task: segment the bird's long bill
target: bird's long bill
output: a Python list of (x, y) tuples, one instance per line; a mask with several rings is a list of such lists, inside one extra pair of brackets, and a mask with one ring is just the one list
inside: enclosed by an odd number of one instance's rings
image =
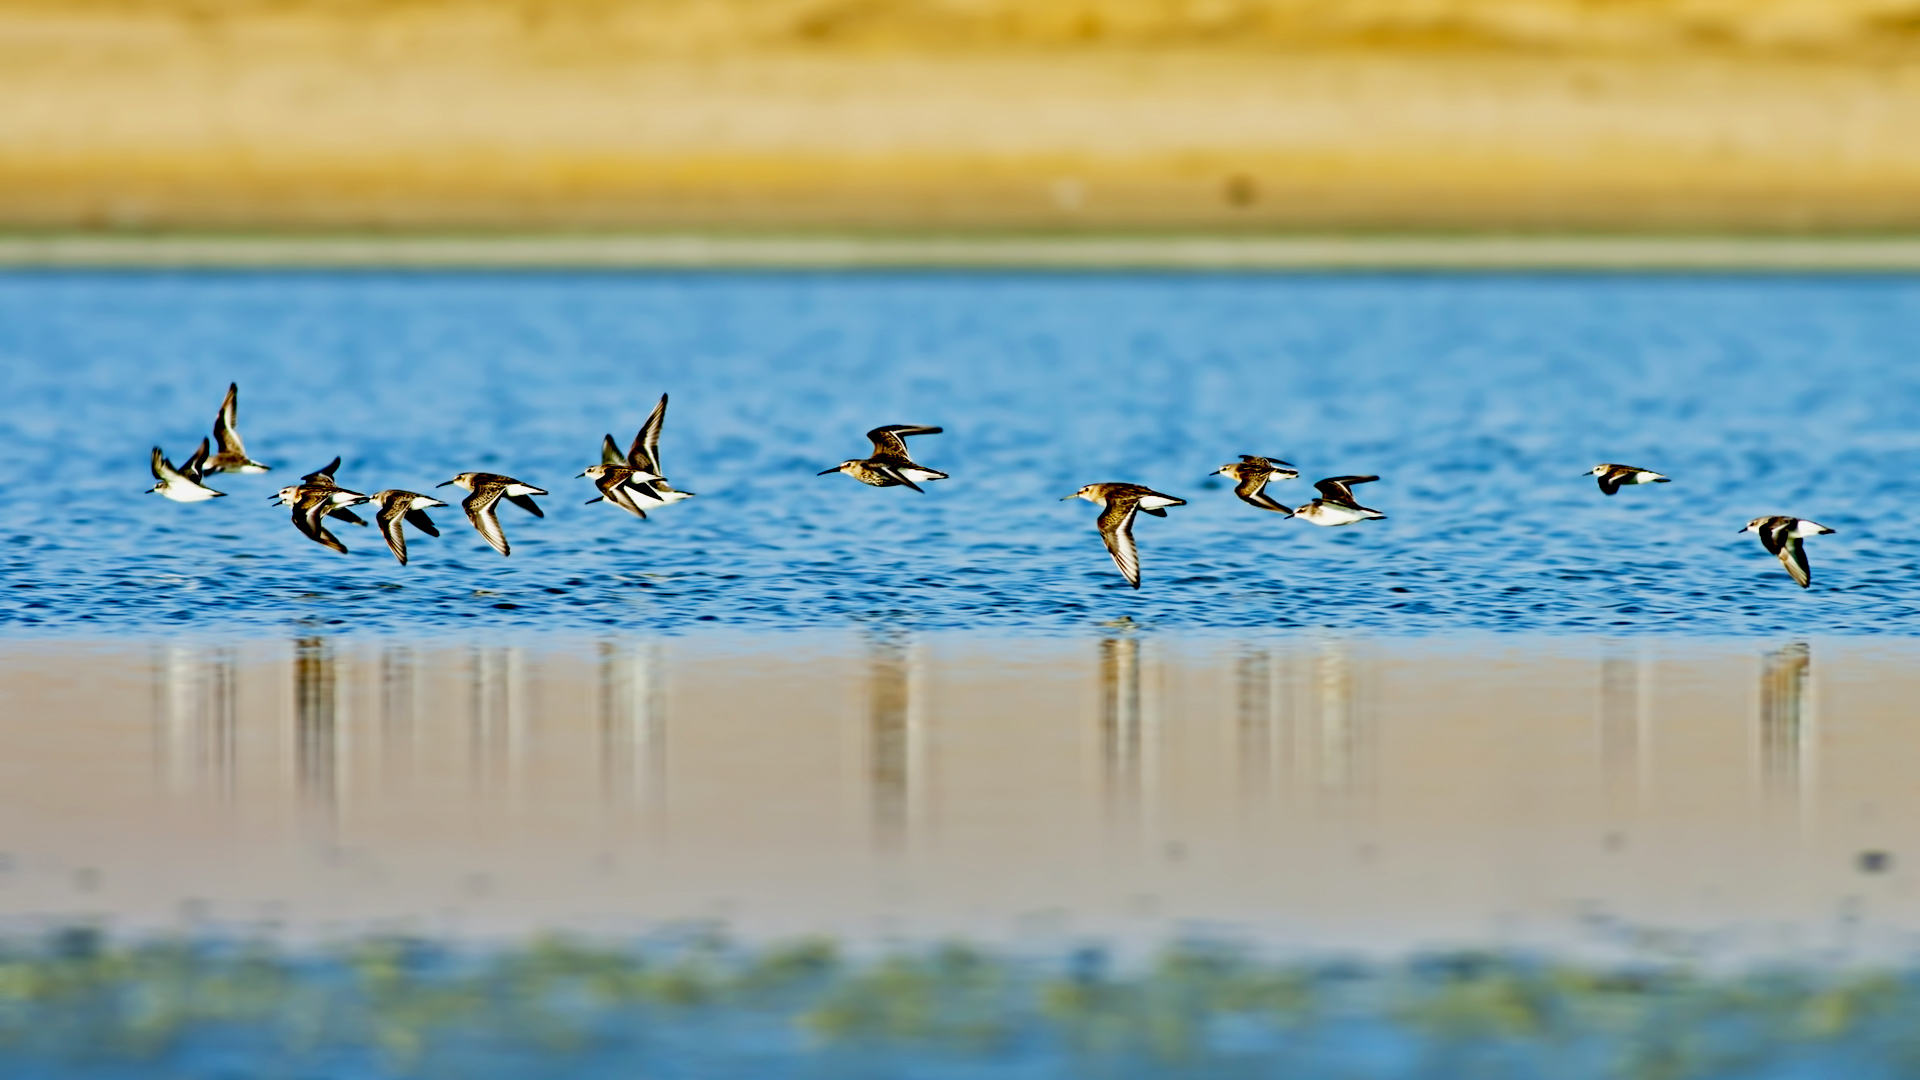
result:
[(588, 475), (584, 470), (581, 474), (576, 474), (576, 478), (582, 478)]
[(1743, 534), (1751, 530), (1751, 526), (1746, 526), (1737, 531), (1737, 534)]
[(449, 486), (455, 483), (455, 480), (450, 480), (437, 485), (435, 487), (440, 487)]
[(1069, 501), (1079, 497), (1078, 492), (1061, 498), (1059, 501)]
[(821, 472), (816, 475), (822, 476), (839, 472), (841, 470), (836, 467)]

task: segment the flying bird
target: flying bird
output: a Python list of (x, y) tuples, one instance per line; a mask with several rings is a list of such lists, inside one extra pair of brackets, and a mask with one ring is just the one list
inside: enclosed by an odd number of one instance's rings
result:
[(502, 497), (538, 517), (544, 517), (544, 513), (532, 499), (532, 495), (547, 495), (546, 491), (507, 476), (483, 472), (464, 472), (438, 486), (456, 485), (472, 492), (461, 504), (470, 521), (488, 543), (505, 556), (510, 555), (510, 546), (496, 515), (496, 505)]
[(906, 486), (916, 491), (923, 491), (916, 482), (947, 479), (947, 474), (921, 466), (911, 459), (904, 441), (907, 436), (939, 434), (943, 431), (942, 427), (895, 424), (872, 429), (866, 436), (872, 443), (873, 453), (868, 459), (851, 459), (818, 474), (844, 473), (867, 485), (877, 487)]
[[(660, 462), (659, 444), (668, 403), (668, 396), (664, 393), (636, 435), (623, 459), (607, 460), (607, 454), (615, 448), (610, 435), (603, 445), (603, 464), (624, 464), (635, 472), (624, 484), (630, 489), (635, 507), (655, 508), (693, 497), (694, 493), (676, 490), (668, 481)], [(654, 477), (649, 481), (639, 476), (644, 473)]]
[(1596, 466), (1584, 475), (1596, 476), (1601, 491), (1608, 496), (1615, 495), (1623, 485), (1670, 482), (1670, 478), (1652, 471), (1619, 464), (1603, 463)]
[(301, 533), (316, 542), (342, 553), (348, 553), (347, 547), (324, 526), (329, 515), (345, 518), (360, 524), (365, 523), (345, 508), (368, 500), (367, 496), (338, 487), (329, 480), (325, 482), (308, 482), (283, 488), (276, 495), (277, 500), (290, 508), (292, 522)]
[(1125, 483), (1097, 483), (1088, 485), (1060, 501), (1082, 498), (1102, 508), (1097, 523), (1104, 542), (1117, 567), (1135, 590), (1140, 587), (1140, 565), (1132, 530), (1134, 519), (1141, 512), (1165, 518), (1167, 507), (1185, 505), (1185, 500), (1162, 494), (1140, 485)]
[(1360, 505), (1353, 495), (1350, 485), (1378, 481), (1378, 475), (1328, 477), (1316, 482), (1315, 487), (1321, 492), (1321, 496), (1295, 510), (1295, 516), (1319, 526), (1328, 527), (1342, 526), (1365, 520), (1386, 518), (1383, 513)]
[(1810, 566), (1804, 550), (1803, 539), (1836, 531), (1811, 521), (1783, 515), (1754, 518), (1740, 532), (1756, 532), (1769, 553), (1776, 555), (1791, 577), (1803, 588), (1809, 587), (1811, 578)]
[(1297, 469), (1284, 461), (1242, 454), (1239, 462), (1221, 466), (1215, 473), (1236, 480), (1235, 495), (1250, 505), (1291, 517), (1295, 511), (1278, 503), (1264, 492), (1265, 486), (1270, 482), (1296, 479), (1300, 475)]
[(251, 459), (244, 448), (237, 426), (237, 382), (231, 384), (213, 424), (213, 437), (217, 450), (206, 467), (208, 473), (226, 472), (255, 473), (270, 471), (270, 467)]
[[(629, 512), (642, 519), (648, 516), (640, 504), (640, 491), (653, 479), (658, 479), (655, 474), (620, 463), (601, 462), (588, 467), (577, 477), (591, 477), (602, 494), (586, 501), (588, 505), (603, 500)], [(662, 501), (654, 500), (649, 504), (657, 507), (666, 504)], [(676, 493), (682, 497), (688, 497), (687, 493)]]
[(202, 484), (203, 467), (209, 448), (207, 440), (203, 439), (199, 449), (178, 468), (166, 459), (160, 446), (152, 449), (151, 468), (157, 484), (146, 493), (160, 493), (167, 499), (178, 502), (199, 502), (226, 495)]
[(368, 499), (379, 507), (376, 517), (389, 548), (402, 566), (409, 562), (403, 524), (410, 523), (423, 532), (436, 538), (441, 534), (425, 511), (430, 508), (447, 506), (445, 502), (414, 492), (398, 489), (386, 489), (372, 494)]

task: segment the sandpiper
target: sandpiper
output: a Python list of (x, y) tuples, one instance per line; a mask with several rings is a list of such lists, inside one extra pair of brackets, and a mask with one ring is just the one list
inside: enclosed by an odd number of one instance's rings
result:
[[(638, 502), (639, 494), (651, 480), (658, 479), (655, 474), (626, 465), (601, 462), (589, 467), (577, 476), (593, 478), (602, 495), (586, 501), (589, 505), (603, 500), (619, 507), (642, 519), (646, 518), (646, 512)], [(651, 500), (649, 505), (657, 506), (666, 504), (659, 500)]]
[(1136, 590), (1140, 587), (1140, 566), (1136, 547), (1132, 534), (1132, 524), (1138, 511), (1165, 518), (1167, 507), (1185, 505), (1185, 500), (1159, 493), (1140, 485), (1125, 483), (1098, 483), (1087, 485), (1060, 501), (1082, 498), (1102, 508), (1097, 527), (1117, 567)]
[(1321, 496), (1295, 510), (1295, 516), (1319, 526), (1334, 527), (1371, 519), (1383, 519), (1387, 516), (1376, 510), (1360, 506), (1354, 497), (1349, 485), (1377, 481), (1378, 475), (1328, 477), (1316, 482), (1315, 487), (1321, 492)]
[(1239, 462), (1221, 466), (1215, 473), (1236, 480), (1235, 495), (1248, 504), (1259, 508), (1276, 512), (1289, 517), (1293, 515), (1293, 510), (1275, 501), (1262, 490), (1270, 482), (1297, 479), (1299, 471), (1286, 462), (1259, 456), (1242, 455)]
[(818, 474), (844, 473), (867, 485), (878, 487), (906, 486), (916, 491), (923, 491), (915, 481), (929, 481), (948, 478), (947, 474), (926, 468), (912, 461), (904, 442), (904, 437), (942, 433), (942, 427), (895, 424), (872, 429), (866, 436), (873, 444), (873, 454), (867, 459), (849, 460)]
[(532, 495), (547, 495), (546, 491), (504, 475), (481, 472), (464, 472), (438, 486), (456, 485), (472, 492), (461, 504), (470, 521), (487, 541), (504, 556), (510, 555), (510, 547), (495, 512), (496, 503), (503, 497), (538, 517), (544, 517), (544, 513), (532, 499)]
[(1597, 477), (1600, 490), (1607, 496), (1615, 495), (1622, 485), (1671, 482), (1669, 477), (1651, 471), (1621, 464), (1601, 463), (1585, 474)]
[(1782, 515), (1754, 518), (1740, 532), (1756, 532), (1767, 551), (1777, 556), (1783, 566), (1794, 580), (1803, 588), (1810, 587), (1810, 567), (1803, 545), (1803, 538), (1824, 534), (1832, 534), (1834, 530), (1808, 520)]
[(403, 566), (408, 561), (406, 540), (404, 534), (404, 523), (410, 522), (426, 534), (436, 537), (440, 535), (434, 523), (425, 512), (428, 508), (447, 506), (445, 502), (417, 493), (399, 489), (386, 489), (372, 494), (368, 499), (379, 507), (376, 516), (383, 534), (392, 552)]
[(208, 448), (207, 441), (203, 439), (200, 449), (178, 469), (164, 455), (160, 447), (153, 447), (151, 458), (151, 468), (157, 484), (147, 493), (159, 493), (169, 500), (181, 502), (199, 502), (226, 495), (202, 484), (202, 467)]
[(205, 469), (210, 473), (220, 472), (259, 473), (269, 471), (270, 467), (251, 459), (246, 452), (237, 428), (237, 383), (232, 383), (215, 418), (212, 434), (218, 449)]
[[(637, 433), (624, 458), (615, 457), (608, 461), (607, 455), (616, 449), (609, 435), (603, 445), (603, 464), (624, 464), (634, 471), (634, 475), (624, 482), (634, 509), (654, 508), (693, 497), (694, 493), (676, 490), (665, 478), (665, 473), (660, 463), (659, 444), (668, 402), (668, 394), (663, 394), (656, 406)], [(640, 478), (642, 473), (654, 476), (651, 481)]]
[[(305, 486), (338, 488), (334, 475), (341, 466), (342, 459), (337, 455), (328, 465), (302, 476)], [(353, 502), (338, 501), (327, 515), (355, 525), (365, 526), (369, 524), (348, 508)], [(290, 487), (282, 490), (277, 497), (283, 502), (291, 502), (286, 493), (295, 489)]]
[(342, 553), (349, 551), (325, 526), (325, 520), (330, 514), (364, 524), (359, 518), (345, 510), (347, 506), (369, 500), (367, 496), (341, 488), (329, 482), (310, 482), (283, 488), (277, 495), (278, 500), (291, 508), (291, 518), (296, 527), (309, 538)]

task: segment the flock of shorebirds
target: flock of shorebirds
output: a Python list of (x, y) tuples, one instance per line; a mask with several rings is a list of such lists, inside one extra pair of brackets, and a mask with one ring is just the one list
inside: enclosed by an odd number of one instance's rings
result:
[[(440, 534), (426, 511), (449, 504), (427, 495), (394, 487), (367, 495), (341, 488), (333, 477), (341, 463), (339, 458), (277, 492), (273, 500), (290, 508), (293, 525), (307, 538), (345, 554), (349, 549), (325, 527), (329, 518), (366, 525), (349, 507), (374, 503), (382, 534), (400, 564), (408, 563), (405, 523), (435, 538)], [(644, 520), (647, 512), (693, 496), (670, 485), (660, 465), (659, 442), (669, 398), (664, 393), (624, 454), (611, 435), (604, 436), (600, 459), (575, 477), (591, 478), (601, 494), (587, 503), (605, 501)], [(1234, 494), (1250, 506), (1329, 528), (1387, 516), (1356, 501), (1352, 486), (1380, 479), (1373, 475), (1335, 476), (1315, 482), (1321, 496), (1293, 509), (1273, 499), (1265, 490), (1270, 483), (1298, 479), (1300, 472), (1283, 460), (1243, 454), (1237, 462), (1221, 466), (1215, 474), (1235, 480)], [(266, 473), (270, 467), (252, 459), (244, 449), (237, 424), (237, 384), (232, 384), (215, 418), (211, 440), (203, 439), (197, 451), (176, 468), (157, 445), (152, 452), (153, 492), (178, 502), (197, 502), (225, 495), (203, 482), (214, 473)], [(1135, 589), (1140, 588), (1140, 562), (1132, 531), (1138, 513), (1161, 517), (1186, 501), (1135, 483), (1090, 483), (1061, 501), (1082, 498), (1102, 508), (1097, 525), (1115, 565)], [(922, 489), (919, 484), (949, 477), (912, 460), (904, 439), (942, 433), (941, 427), (895, 424), (869, 430), (872, 455), (844, 462), (819, 474), (844, 473), (869, 486)], [(495, 511), (502, 498), (538, 517), (546, 516), (532, 498), (550, 493), (507, 475), (466, 471), (436, 486), (457, 486), (470, 492), (461, 505), (469, 520), (487, 542), (505, 557), (511, 548)], [(1809, 587), (1812, 576), (1802, 540), (1835, 531), (1808, 520), (1776, 514), (1751, 520), (1740, 532), (1754, 532), (1800, 586)], [(1663, 474), (1627, 465), (1603, 463), (1590, 470), (1603, 494), (1613, 496), (1624, 486), (1670, 482)]]

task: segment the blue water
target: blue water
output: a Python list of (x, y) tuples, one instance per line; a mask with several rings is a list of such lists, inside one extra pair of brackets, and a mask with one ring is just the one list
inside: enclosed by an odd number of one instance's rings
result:
[[(1920, 279), (1903, 277), (663, 274), (20, 273), (0, 277), (0, 620), (13, 634), (104, 634), (312, 627), (413, 633), (471, 628), (819, 628), (877, 621), (912, 628), (1070, 634), (1118, 617), (1177, 630), (1332, 627), (1417, 635), (1460, 631), (1906, 634), (1919, 623)], [(338, 454), (346, 487), (429, 490), (461, 469), (502, 471), (551, 490), (544, 521), (503, 506), (513, 557), (491, 551), (453, 508), (435, 512), (445, 536), (412, 540), (413, 565), (398, 567), (374, 531), (338, 526), (349, 557), (308, 542), (268, 500), (273, 489)], [(1281, 456), (1316, 476), (1379, 473), (1362, 495), (1389, 519), (1325, 530), (1243, 506), (1209, 472), (1241, 452)], [(580, 472), (609, 431), (624, 444), (662, 391), (673, 393), (663, 455), (674, 483), (700, 496), (640, 522), (600, 504)], [(232, 497), (190, 506), (143, 494), (151, 445), (183, 458), (206, 432), (229, 379), (241, 384), (241, 431), (273, 475), (216, 479)], [(1099, 544), (1091, 505), (1058, 497), (1105, 479), (1142, 482), (1192, 501), (1138, 527), (1146, 587), (1128, 590)], [(862, 431), (889, 421), (945, 425), (947, 434), (915, 440), (918, 459), (953, 476), (921, 495), (814, 473), (866, 451)], [(1839, 531), (1809, 543), (1815, 587), (1799, 590), (1741, 525), (1770, 512), (1812, 517)], [(1584, 471), (1601, 459), (1657, 468), (1676, 481), (1603, 498)], [(1304, 480), (1276, 489), (1290, 503), (1313, 494)]]

